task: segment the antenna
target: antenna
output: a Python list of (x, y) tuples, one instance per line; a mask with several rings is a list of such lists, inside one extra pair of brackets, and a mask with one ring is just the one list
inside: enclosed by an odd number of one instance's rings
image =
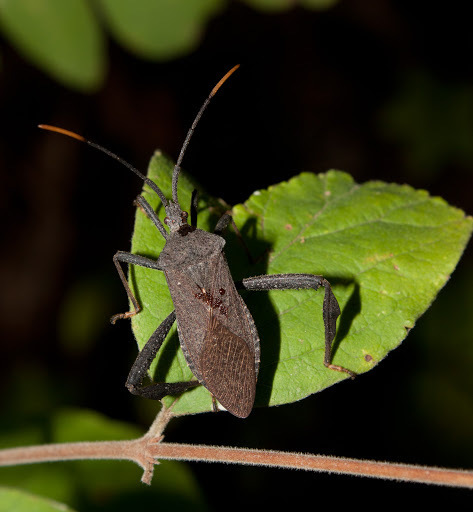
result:
[[(89, 145), (113, 158), (133, 172), (147, 184), (159, 197), (165, 208), (169, 203), (168, 199), (166, 198), (160, 188), (150, 179), (133, 166), (111, 151), (100, 145), (91, 141), (76, 133), (65, 129), (54, 126), (43, 124), (39, 124), (39, 128), (64, 135), (76, 139)], [(185, 152), (196, 127), (206, 108), (212, 98), (227, 79), (238, 69), (239, 65), (236, 65), (224, 75), (214, 87), (202, 106), (192, 124), (187, 134), (179, 155), (177, 162), (173, 170), (172, 179), (172, 200), (179, 205), (177, 187), (180, 168)]]
[(201, 107), (188, 132), (182, 147), (177, 161), (174, 168), (172, 178), (172, 200), (179, 205), (178, 198), (178, 179), (180, 171), (180, 167), (186, 150), (191, 138), (198, 123), (210, 101), (227, 79), (241, 66), (237, 64), (225, 74), (215, 86)]
[(159, 197), (164, 206), (167, 206), (168, 201), (157, 185), (150, 179), (144, 175), (136, 168), (114, 153), (100, 145), (84, 138), (84, 137), (66, 129), (44, 124), (39, 124), (38, 128), (58, 133), (78, 140), (87, 144), (97, 149), (113, 158), (133, 172), (145, 182)]

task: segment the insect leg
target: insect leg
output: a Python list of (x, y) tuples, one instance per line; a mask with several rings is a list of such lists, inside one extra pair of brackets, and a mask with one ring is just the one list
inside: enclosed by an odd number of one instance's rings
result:
[(142, 387), (142, 383), (152, 362), (161, 346), (176, 318), (175, 310), (159, 325), (151, 336), (137, 357), (131, 369), (126, 382), (126, 386), (132, 394), (139, 395), (150, 399), (159, 400), (168, 395), (180, 394), (189, 388), (200, 384), (198, 381), (193, 381), (170, 383), (155, 383)]
[(251, 264), (255, 263), (254, 259), (251, 254), (242, 236), (231, 215), (226, 213), (221, 216), (216, 225), (214, 229), (214, 233), (223, 237), (223, 233), (230, 223), (231, 224), (236, 235), (246, 253), (248, 260)]
[(224, 230), (228, 227), (229, 223), (231, 223), (238, 233), (238, 231), (233, 221), (233, 219), (231, 215), (227, 213), (226, 213), (221, 216), (216, 225), (214, 229), (214, 233), (218, 235), (223, 236), (223, 234)]
[(122, 251), (119, 251), (114, 255), (113, 260), (118, 272), (120, 278), (129, 298), (133, 305), (135, 311), (127, 311), (129, 312), (114, 315), (111, 319), (111, 323), (114, 324), (118, 319), (129, 318), (141, 311), (141, 307), (132, 292), (128, 283), (125, 275), (121, 266), (121, 263), (126, 263), (157, 270), (161, 270), (157, 262), (148, 258)]
[(241, 283), (237, 283), (237, 286), (249, 290), (268, 290), (307, 289), (311, 288), (317, 290), (320, 286), (324, 286), (325, 292), (323, 307), (323, 317), (325, 332), (325, 346), (324, 365), (330, 369), (346, 373), (353, 379), (357, 374), (343, 367), (331, 363), (331, 357), (332, 343), (336, 333), (336, 323), (337, 319), (340, 314), (340, 308), (338, 302), (333, 293), (329, 282), (322, 276), (310, 274), (275, 274), (258, 276), (243, 279)]
[(195, 228), (197, 227), (197, 214), (198, 196), (198, 192), (195, 188), (192, 193), (191, 199), (190, 210), (191, 226)]
[(140, 208), (145, 214), (155, 225), (158, 229), (164, 238), (167, 239), (168, 234), (153, 208), (151, 206), (146, 200), (143, 196), (139, 196), (134, 200), (134, 205)]
[[(114, 315), (111, 319), (111, 323), (114, 324), (119, 319), (129, 318), (137, 314), (142, 309), (130, 288), (125, 275), (121, 266), (121, 263), (125, 263), (132, 264), (152, 269), (161, 270), (156, 261), (137, 255), (122, 251), (119, 251), (114, 255), (113, 260), (118, 272), (120, 278), (129, 298), (133, 305), (134, 311)], [(160, 221), (156, 213), (143, 196), (138, 196), (133, 203), (142, 210), (145, 214), (155, 225), (166, 240), (168, 234)]]

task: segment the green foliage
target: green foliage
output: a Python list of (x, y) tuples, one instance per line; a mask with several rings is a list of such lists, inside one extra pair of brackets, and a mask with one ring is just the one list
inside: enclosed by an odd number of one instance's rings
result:
[(20, 512), (29, 512), (33, 511), (38, 512), (54, 512), (60, 511), (65, 512), (72, 511), (72, 509), (63, 504), (44, 498), (40, 496), (25, 492), (18, 489), (0, 487), (0, 510)]
[[(319, 175), (304, 173), (288, 181), (254, 193), (246, 203), (233, 207), (233, 216), (252, 254), (259, 261), (254, 265), (249, 264), (241, 244), (229, 233), (226, 251), (232, 273), (237, 280), (250, 275), (296, 272), (323, 274), (331, 283), (342, 310), (334, 345), (333, 362), (361, 374), (370, 370), (404, 339), (419, 317), (427, 309), (454, 269), (471, 234), (472, 219), (440, 198), (430, 197), (426, 191), (375, 181), (358, 186), (348, 174), (336, 170)], [(324, 331), (322, 316), (323, 290), (289, 290), (245, 293), (244, 297), (256, 321), (262, 345), (261, 364), (256, 401), (259, 406), (284, 404), (298, 400), (323, 389), (347, 377), (323, 367)], [(130, 274), (132, 286), (144, 310), (133, 318), (132, 325), (139, 347), (143, 346), (159, 324), (173, 308), (162, 272), (133, 267)], [(179, 381), (193, 378), (179, 346), (174, 327), (151, 370), (154, 380)], [(141, 211), (137, 211), (132, 252), (156, 258), (164, 245), (161, 235)], [(175, 406), (175, 413), (187, 414), (211, 410), (211, 397), (203, 387), (182, 394)], [(149, 167), (149, 175), (169, 198), (172, 162), (156, 152)], [(211, 231), (224, 208), (217, 201), (202, 194), (199, 206), (199, 227)], [(179, 198), (182, 206), (187, 209), (194, 186), (184, 174), (179, 180)], [(162, 217), (164, 212), (156, 195), (146, 192), (146, 198)]]
[(208, 20), (218, 12), (224, 5), (223, 0), (142, 0), (138, 3), (133, 0), (98, 0), (108, 26), (116, 40), (138, 56), (149, 59), (168, 59), (175, 58), (189, 52), (196, 47), (200, 40), (203, 29)]
[(468, 84), (443, 82), (423, 72), (415, 72), (407, 75), (401, 84), (399, 92), (383, 110), (380, 118), (382, 130), (387, 137), (399, 145), (406, 165), (412, 173), (430, 175), (440, 171), (446, 166), (459, 165), (469, 169), (473, 163), (473, 147), (471, 143), (473, 136), (473, 92)]
[(57, 321), (57, 333), (62, 346), (70, 355), (83, 355), (97, 343), (105, 328), (103, 318), (107, 316), (108, 310), (107, 305), (111, 300), (110, 294), (99, 278), (95, 276), (89, 279), (81, 279), (71, 285), (67, 291), (62, 302)]
[(17, 0), (5, 0), (0, 3), (0, 25), (11, 43), (19, 50), (22, 55), (64, 85), (84, 91), (94, 90), (100, 85), (104, 77), (106, 68), (104, 39), (97, 20), (88, 2), (80, 0)]
[[(188, 54), (199, 45), (208, 22), (225, 8), (228, 3), (224, 0), (127, 0), (95, 0), (92, 7), (88, 0), (5, 0), (0, 3), (0, 27), (10, 42), (26, 59), (65, 86), (84, 92), (93, 92), (102, 85), (107, 69), (106, 44), (106, 33), (108, 33), (129, 51), (141, 58), (153, 60), (169, 60)], [(263, 11), (276, 12), (294, 7), (294, 2), (286, 0), (245, 0), (250, 6)], [(299, 5), (311, 9), (325, 9), (335, 4), (338, 0), (300, 0)]]

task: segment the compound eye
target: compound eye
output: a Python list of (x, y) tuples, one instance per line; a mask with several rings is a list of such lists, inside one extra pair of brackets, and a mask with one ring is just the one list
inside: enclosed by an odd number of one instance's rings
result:
[(183, 212), (182, 211), (181, 216), (182, 221), (186, 222), (188, 218), (188, 214), (187, 212)]
[(169, 217), (166, 216), (164, 219), (164, 223), (167, 225), (169, 225), (170, 219), (169, 221)]

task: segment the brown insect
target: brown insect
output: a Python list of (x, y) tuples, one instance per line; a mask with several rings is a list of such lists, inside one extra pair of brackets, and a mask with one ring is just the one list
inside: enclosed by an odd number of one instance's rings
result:
[[(213, 234), (197, 228), (196, 194), (194, 192), (190, 207), (191, 221), (188, 225), (188, 213), (181, 208), (178, 199), (178, 179), (183, 156), (196, 126), (211, 99), (226, 80), (239, 66), (235, 66), (215, 86), (199, 111), (187, 135), (172, 175), (172, 199), (168, 200), (157, 185), (135, 168), (107, 149), (67, 130), (47, 125), (39, 125), (44, 129), (60, 133), (82, 141), (116, 159), (141, 178), (159, 197), (165, 209), (167, 230), (144, 197), (138, 196), (136, 203), (156, 226), (167, 242), (157, 260), (118, 250), (113, 259), (126, 291), (135, 310), (113, 316), (112, 323), (121, 318), (129, 318), (142, 310), (129, 286), (122, 268), (122, 263), (140, 266), (164, 272), (175, 309), (158, 327), (139, 354), (131, 369), (126, 384), (131, 393), (158, 400), (167, 395), (179, 394), (201, 383), (222, 406), (235, 416), (245, 418), (250, 414), (254, 404), (260, 357), (259, 337), (252, 316), (237, 290), (224, 255), (225, 240), (221, 234), (232, 220), (229, 214), (223, 215), (217, 223)], [(247, 290), (299, 289), (324, 287), (323, 317), (325, 330), (325, 351), (324, 364), (329, 368), (347, 373), (354, 378), (354, 373), (342, 367), (331, 364), (331, 347), (336, 331), (336, 321), (340, 313), (339, 306), (328, 281), (321, 276), (309, 274), (276, 274), (246, 278), (238, 285)], [(143, 387), (143, 381), (151, 364), (174, 322), (176, 320), (181, 347), (190, 368), (197, 380), (172, 383), (154, 383)]]

